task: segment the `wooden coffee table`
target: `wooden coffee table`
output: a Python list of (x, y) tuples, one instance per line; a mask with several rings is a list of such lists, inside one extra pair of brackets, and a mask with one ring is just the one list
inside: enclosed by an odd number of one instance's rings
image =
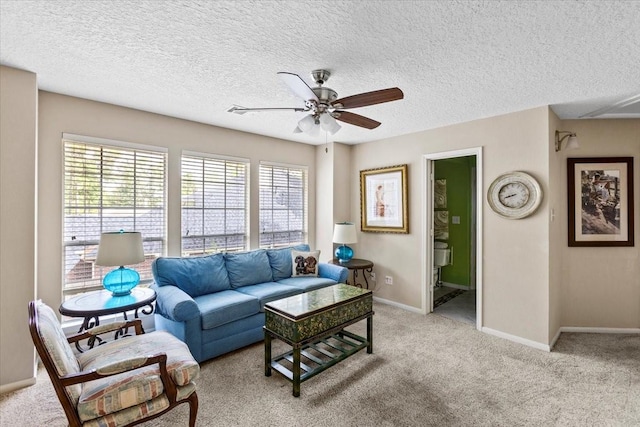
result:
[[(373, 352), (372, 291), (343, 284), (339, 284), (332, 286), (278, 300), (265, 304), (265, 376), (270, 376), (273, 368), (293, 382), (293, 396), (298, 397), (300, 393), (300, 383), (316, 375), (366, 347), (369, 354)], [(280, 339), (292, 347), (291, 351), (272, 358), (271, 347), (273, 338)], [(367, 322), (367, 334), (366, 339), (343, 329), (365, 318)]]

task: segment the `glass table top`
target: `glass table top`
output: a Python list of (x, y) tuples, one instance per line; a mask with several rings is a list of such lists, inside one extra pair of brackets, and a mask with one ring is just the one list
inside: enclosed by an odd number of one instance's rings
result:
[(365, 294), (370, 293), (372, 291), (344, 284), (338, 284), (332, 286), (277, 300), (265, 304), (266, 307), (290, 317), (297, 318), (352, 299), (360, 297)]

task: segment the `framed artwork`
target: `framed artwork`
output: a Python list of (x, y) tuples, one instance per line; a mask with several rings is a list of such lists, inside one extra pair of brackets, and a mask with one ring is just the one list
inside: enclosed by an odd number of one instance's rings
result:
[(603, 158), (567, 158), (568, 184), (568, 246), (577, 247), (634, 246), (633, 157), (605, 157)]
[(446, 179), (436, 179), (434, 186), (434, 208), (437, 209), (447, 208), (447, 200), (446, 183)]
[(435, 211), (434, 214), (434, 239), (441, 240), (449, 240), (449, 226), (448, 228), (449, 220), (449, 211)]
[(408, 201), (407, 182), (407, 164), (395, 166), (360, 171), (361, 221), (361, 230), (371, 232), (409, 233), (407, 205)]

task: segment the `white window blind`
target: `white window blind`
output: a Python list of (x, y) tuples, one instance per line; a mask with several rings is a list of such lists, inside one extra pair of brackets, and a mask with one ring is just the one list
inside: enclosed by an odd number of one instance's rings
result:
[(182, 222), (182, 256), (199, 255), (224, 251), (241, 251), (247, 249), (248, 235), (248, 195), (247, 186), (248, 162), (244, 161), (184, 154), (182, 158)]
[(166, 239), (165, 214), (166, 152), (149, 150), (63, 139), (64, 151), (64, 230), (63, 234), (64, 256), (64, 294), (70, 294), (101, 288), (103, 276), (115, 267), (97, 267), (95, 260), (101, 233), (121, 230), (142, 232), (145, 261), (131, 267), (140, 273), (142, 283), (152, 281), (151, 264), (154, 258), (163, 254)]
[(307, 173), (306, 168), (302, 167), (260, 164), (260, 231), (259, 244), (261, 248), (277, 248), (307, 242)]

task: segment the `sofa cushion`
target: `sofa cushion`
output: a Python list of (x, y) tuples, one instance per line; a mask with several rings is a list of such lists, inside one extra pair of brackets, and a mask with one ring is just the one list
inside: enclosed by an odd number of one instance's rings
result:
[(268, 256), (265, 249), (261, 249), (246, 252), (234, 253), (226, 253), (225, 256), (226, 267), (231, 286), (233, 288), (238, 288), (244, 286), (251, 285), (273, 281), (271, 269)]
[(268, 283), (265, 283), (242, 287), (237, 289), (237, 291), (258, 298), (260, 302), (260, 310), (264, 312), (264, 304), (275, 300), (302, 293), (302, 289), (273, 282)]
[[(167, 358), (166, 366), (170, 376), (176, 385), (181, 386), (188, 384), (199, 376), (200, 368), (198, 364), (193, 358), (186, 344), (165, 331), (157, 331), (151, 333), (122, 338), (94, 348), (78, 356), (78, 360), (84, 372), (94, 369), (108, 373), (123, 368), (136, 366), (144, 359), (139, 355), (150, 355), (166, 352)], [(134, 406), (160, 396), (164, 390), (158, 365), (152, 365), (142, 368), (84, 383), (78, 403), (78, 413), (83, 421), (88, 420)]]
[(272, 270), (273, 282), (291, 277), (292, 273), (292, 265), (291, 250), (305, 251), (309, 251), (309, 245), (305, 244), (302, 244), (291, 247), (276, 249), (267, 249), (267, 253)]
[(292, 267), (292, 277), (302, 276), (313, 277), (318, 277), (318, 267), (320, 250), (308, 252), (293, 250), (291, 251)]
[(231, 288), (225, 265), (224, 255), (220, 253), (212, 255), (199, 257), (160, 257), (153, 261), (152, 266), (152, 270), (155, 281), (159, 286), (171, 285), (176, 286), (186, 292), (189, 296), (194, 297), (230, 289)]
[(277, 282), (284, 285), (292, 286), (302, 290), (303, 292), (307, 292), (313, 290), (336, 284), (337, 282), (331, 279), (319, 277), (290, 277), (292, 278), (284, 279)]
[(195, 300), (200, 310), (203, 330), (209, 329), (253, 315), (260, 311), (260, 303), (258, 298), (232, 290), (228, 290), (197, 297)]

